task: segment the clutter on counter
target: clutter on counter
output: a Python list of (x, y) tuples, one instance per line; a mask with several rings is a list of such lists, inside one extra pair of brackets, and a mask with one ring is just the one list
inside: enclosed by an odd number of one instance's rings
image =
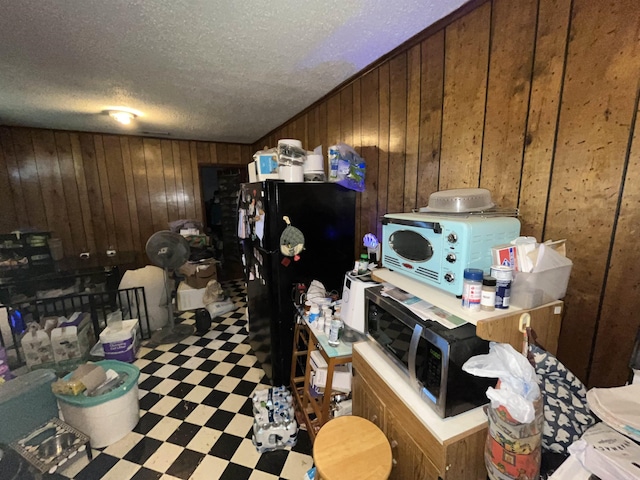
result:
[(509, 244), (491, 247), (494, 264), (513, 269), (513, 280), (511, 291), (511, 301), (522, 308), (531, 308), (565, 297), (573, 262), (566, 257), (566, 240), (550, 241), (540, 243), (533, 237), (518, 237)]

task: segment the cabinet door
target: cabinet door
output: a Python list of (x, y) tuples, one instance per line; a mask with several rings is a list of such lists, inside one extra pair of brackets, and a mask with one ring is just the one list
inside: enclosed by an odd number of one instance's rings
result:
[(384, 432), (385, 430), (384, 420), (385, 416), (384, 414), (385, 408), (384, 404), (378, 396), (374, 392), (372, 388), (362, 377), (358, 372), (354, 370), (354, 376), (352, 385), (353, 399), (352, 404), (353, 414), (369, 420), (377, 426)]
[(401, 425), (400, 420), (387, 409), (385, 413), (386, 434), (392, 448), (393, 466), (390, 478), (392, 480), (436, 480), (444, 477), (439, 477), (439, 472), (435, 466)]

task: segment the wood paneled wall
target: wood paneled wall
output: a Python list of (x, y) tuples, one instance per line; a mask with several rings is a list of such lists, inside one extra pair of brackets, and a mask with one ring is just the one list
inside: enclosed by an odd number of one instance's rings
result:
[(542, 240), (568, 238), (568, 256), (574, 260), (558, 354), (571, 370), (592, 385), (619, 385), (625, 380), (635, 332), (640, 325), (640, 250), (635, 246), (640, 223), (640, 129), (637, 120), (640, 70), (640, 1), (594, 2), (590, 0), (495, 0), (477, 3), (436, 28), (429, 29), (371, 68), (254, 144), (253, 150), (276, 144), (278, 138), (299, 138), (307, 148), (344, 142), (355, 147), (367, 162), (366, 191), (359, 196), (357, 230), (360, 237), (367, 232), (381, 233), (380, 217), (387, 212), (400, 212), (426, 205), (430, 194), (436, 190), (465, 187), (488, 187), (499, 206), (520, 208), (523, 234)]
[(10, 127), (0, 127), (0, 233), (30, 227), (53, 232), (61, 238), (66, 255), (78, 255), (81, 251), (104, 252), (110, 244), (120, 251), (144, 251), (147, 239), (156, 231), (168, 229), (168, 222), (185, 218), (202, 220), (202, 204), (198, 166), (211, 164), (238, 165), (249, 161), (252, 154), (251, 147), (247, 145), (190, 141), (180, 141), (119, 135), (97, 134)]

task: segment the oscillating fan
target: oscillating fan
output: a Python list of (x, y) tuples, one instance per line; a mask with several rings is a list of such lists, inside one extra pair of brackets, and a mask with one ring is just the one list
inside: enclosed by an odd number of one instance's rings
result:
[(169, 231), (160, 231), (155, 233), (148, 239), (145, 249), (148, 257), (153, 264), (164, 269), (164, 278), (168, 312), (168, 322), (166, 326), (152, 334), (152, 340), (159, 344), (163, 344), (176, 343), (186, 338), (195, 332), (195, 328), (191, 325), (175, 324), (171, 290), (169, 286), (169, 270), (174, 270), (181, 266), (188, 260), (190, 252), (190, 247), (186, 239), (182, 236), (176, 233)]

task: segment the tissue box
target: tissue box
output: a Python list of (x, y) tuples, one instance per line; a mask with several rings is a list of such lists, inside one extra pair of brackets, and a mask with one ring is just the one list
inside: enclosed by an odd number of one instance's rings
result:
[(562, 298), (565, 296), (572, 267), (572, 264), (567, 265), (537, 272), (514, 272), (514, 279), (512, 283), (510, 303), (515, 306), (525, 309), (533, 308)]
[(54, 358), (57, 363), (64, 362), (67, 360), (74, 360), (86, 358), (88, 355), (90, 347), (93, 343), (94, 339), (93, 328), (88, 316), (84, 316), (82, 322), (77, 326), (71, 325), (55, 328), (51, 331), (51, 342)]
[(54, 361), (54, 353), (49, 336), (45, 330), (32, 331), (34, 332), (29, 331), (24, 335), (21, 341), (21, 345), (23, 349), (27, 365), (30, 369), (38, 365), (47, 364)]
[(108, 325), (100, 334), (100, 339), (104, 352), (105, 359), (110, 360), (117, 360), (130, 363), (134, 362), (139, 347), (140, 337), (138, 319), (131, 320), (123, 320), (121, 330), (115, 330)]

